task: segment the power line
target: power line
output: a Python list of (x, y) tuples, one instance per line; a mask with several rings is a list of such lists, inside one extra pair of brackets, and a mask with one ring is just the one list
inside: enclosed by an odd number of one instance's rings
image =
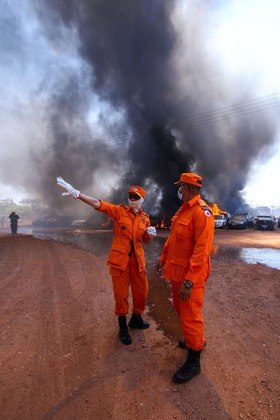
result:
[(241, 109), (236, 111), (232, 110), (231, 112), (227, 112), (215, 115), (213, 117), (211, 116), (205, 118), (187, 122), (183, 125), (184, 128), (188, 128), (200, 126), (207, 124), (211, 124), (222, 120), (239, 117), (243, 117), (243, 116), (252, 114), (257, 112), (266, 110), (280, 107), (280, 101), (279, 101), (272, 103), (265, 106), (258, 106), (258, 105), (246, 108), (241, 111)]
[[(280, 100), (280, 94), (278, 93), (274, 93), (276, 94), (266, 95), (266, 96), (254, 99), (251, 99), (244, 101), (231, 105), (218, 108), (216, 108), (212, 110), (197, 114), (195, 114), (183, 119), (185, 121), (187, 120), (194, 121), (201, 118), (207, 117), (213, 115), (217, 113), (222, 113), (225, 111), (230, 111), (235, 109), (239, 110), (246, 109), (248, 106), (245, 104), (251, 104), (251, 103), (256, 106), (256, 105), (261, 104), (264, 102), (269, 102), (277, 100)], [(178, 120), (175, 120), (174, 123), (178, 122)]]
[(280, 98), (278, 94), (274, 94), (272, 98), (266, 99), (267, 97), (260, 99), (262, 100), (254, 101), (252, 100), (230, 106), (225, 107), (204, 113), (198, 114), (195, 116), (184, 119), (185, 126), (194, 126), (206, 124), (215, 122), (220, 120), (224, 118), (230, 118), (247, 115), (256, 112), (274, 108), (280, 106)]
[[(211, 124), (233, 118), (241, 117), (258, 112), (280, 107), (280, 94), (278, 93), (273, 94), (258, 98), (246, 100), (232, 105), (218, 108), (179, 119), (169, 121), (164, 125), (173, 128), (179, 128), (184, 129), (202, 126), (207, 124)], [(69, 145), (65, 145), (67, 152), (74, 152), (78, 151), (82, 148), (83, 152), (99, 151), (103, 151), (107, 148), (110, 149), (110, 144), (108, 141), (108, 137), (101, 139), (93, 138), (89, 141), (78, 144)], [(149, 131), (151, 127), (146, 125), (136, 130), (134, 126), (133, 133), (118, 134), (120, 135), (113, 136), (113, 147), (122, 146), (132, 140), (134, 141), (139, 139)], [(36, 158), (44, 158), (52, 155), (55, 158), (61, 155), (52, 149), (50, 152), (45, 151), (40, 153), (36, 153)]]

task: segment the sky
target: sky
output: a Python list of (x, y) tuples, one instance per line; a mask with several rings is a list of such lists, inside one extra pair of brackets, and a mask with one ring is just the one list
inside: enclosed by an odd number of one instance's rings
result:
[[(270, 0), (266, 2), (257, 0), (258, 1), (229, 1), (226, 9), (223, 9), (221, 23), (216, 33), (214, 42), (226, 71), (233, 75), (248, 75), (257, 80), (256, 84), (260, 96), (280, 92), (280, 59), (276, 53), (280, 31), (278, 20), (280, 5), (276, 0)], [(243, 191), (244, 196), (247, 202), (254, 206), (262, 205), (279, 206), (280, 202), (280, 190), (276, 188), (280, 175), (280, 134), (278, 129), (274, 144), (265, 158), (257, 158), (250, 169), (248, 179)], [(279, 117), (279, 109), (276, 107), (276, 117)]]
[(1, 86), (0, 109), (0, 199), (11, 198), (16, 202), (27, 198), (42, 199), (55, 209), (65, 207), (55, 182), (56, 176), (62, 176), (76, 187), (91, 195), (122, 200), (121, 193), (129, 181), (141, 184), (148, 189), (155, 210), (169, 209), (174, 193), (170, 186), (182, 171), (198, 171), (205, 179), (205, 192), (209, 199), (236, 211), (243, 201), (251, 205), (280, 206), (280, 193), (276, 186), (280, 176), (280, 78), (280, 60), (277, 53), (280, 30), (278, 19), (280, 8), (279, 0), (179, 1), (138, 0), (132, 4), (126, 0), (98, 0), (93, 4), (86, 0), (65, 2), (61, 1), (23, 0), (19, 9), (17, 0), (0, 0), (0, 80)]

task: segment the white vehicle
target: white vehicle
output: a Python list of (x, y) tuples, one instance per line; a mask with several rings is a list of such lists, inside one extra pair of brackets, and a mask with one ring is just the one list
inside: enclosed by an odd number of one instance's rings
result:
[(219, 228), (222, 229), (226, 226), (227, 222), (227, 221), (226, 217), (222, 214), (218, 215), (214, 215), (215, 223), (215, 228)]

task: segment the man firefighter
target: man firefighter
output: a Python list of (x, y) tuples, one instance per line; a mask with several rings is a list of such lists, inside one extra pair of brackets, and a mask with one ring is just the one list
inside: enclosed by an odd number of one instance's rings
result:
[(18, 219), (21, 217), (17, 215), (15, 211), (12, 211), (10, 215), (9, 214), (10, 222), (10, 226), (12, 235), (13, 234), (17, 234), (18, 224)]
[[(68, 191), (61, 195), (71, 195), (107, 215), (114, 220), (114, 235), (111, 248), (108, 259), (108, 263), (112, 280), (115, 303), (115, 313), (118, 317), (119, 329), (119, 336), (120, 340), (123, 344), (128, 345), (133, 343), (128, 328), (135, 329), (145, 329), (149, 328), (149, 323), (141, 318), (145, 308), (145, 302), (148, 291), (148, 282), (145, 267), (145, 257), (142, 242), (149, 243), (152, 238), (156, 236), (156, 229), (150, 225), (150, 220), (148, 215), (142, 211), (142, 206), (146, 193), (142, 187), (138, 186), (130, 186), (127, 192), (128, 206), (122, 204), (116, 205), (86, 195), (75, 189), (60, 177), (57, 177), (57, 183)], [(133, 305), (132, 314), (127, 327), (126, 315), (129, 313), (129, 305), (128, 301), (129, 291), (129, 285), (131, 289)]]
[(214, 218), (210, 209), (200, 196), (200, 190), (202, 186), (202, 177), (195, 173), (182, 173), (179, 181), (175, 182), (175, 186), (179, 186), (178, 195), (183, 203), (171, 220), (172, 222), (170, 234), (164, 245), (163, 250), (156, 267), (156, 273), (172, 283), (173, 304), (180, 320), (183, 337), (179, 342), (179, 347), (186, 349), (188, 352), (186, 360), (182, 366), (173, 376), (173, 381), (177, 383), (185, 383), (201, 372), (200, 359), (200, 354), (206, 343), (204, 335), (204, 324), (202, 314), (202, 309), (205, 285), (210, 273), (210, 254), (212, 249), (214, 232)]

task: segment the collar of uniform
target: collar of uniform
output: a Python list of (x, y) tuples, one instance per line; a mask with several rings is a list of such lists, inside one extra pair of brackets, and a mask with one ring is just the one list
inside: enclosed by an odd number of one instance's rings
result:
[(134, 215), (141, 214), (143, 212), (141, 208), (135, 213), (133, 209), (129, 206), (125, 206), (127, 210), (128, 213), (133, 213)]
[(190, 207), (191, 207), (197, 202), (201, 199), (200, 194), (195, 195), (192, 199), (191, 199), (185, 203), (184, 204), (189, 206)]

